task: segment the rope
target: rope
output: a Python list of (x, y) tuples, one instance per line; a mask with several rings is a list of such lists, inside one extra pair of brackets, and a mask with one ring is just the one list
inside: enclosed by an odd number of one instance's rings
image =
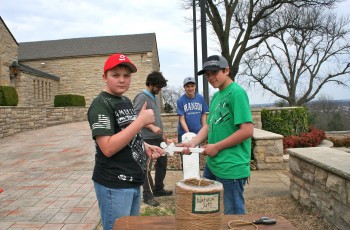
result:
[(147, 166), (146, 172), (146, 176), (149, 188), (150, 188), (150, 191), (153, 195), (153, 190), (150, 183), (150, 179), (149, 177), (151, 169), (150, 166), (151, 168), (150, 164), (151, 166), (151, 159), (149, 156), (147, 159), (147, 163), (146, 168)]
[(183, 183), (190, 186), (195, 186), (202, 187), (206, 186), (214, 184), (213, 183), (213, 181), (206, 180), (203, 178), (198, 179), (194, 178), (191, 178), (184, 180)]
[[(213, 230), (217, 229), (221, 229), (223, 212), (223, 188), (221, 183), (203, 178), (199, 179), (195, 178), (191, 178), (176, 183), (176, 204), (175, 221), (176, 229), (181, 230), (198, 230), (209, 229)], [(197, 203), (196, 197), (201, 197), (198, 199), (208, 199), (208, 206), (204, 206), (204, 203)]]
[[(250, 225), (254, 226), (256, 230), (258, 230), (258, 226), (256, 225), (252, 222), (241, 220), (232, 220), (234, 221), (229, 221), (228, 224), (229, 229), (236, 230), (246, 230), (242, 228), (235, 228), (241, 226)], [(232, 227), (231, 224), (234, 224)]]

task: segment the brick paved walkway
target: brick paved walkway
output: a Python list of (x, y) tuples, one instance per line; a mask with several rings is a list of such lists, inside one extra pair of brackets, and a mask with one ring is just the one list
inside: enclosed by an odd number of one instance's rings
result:
[(91, 178), (94, 161), (94, 145), (90, 135), (89, 127), (87, 122), (79, 122), (50, 127), (16, 134), (0, 140), (0, 188), (4, 190), (0, 195), (0, 229), (29, 229), (70, 230), (94, 230), (100, 220), (99, 212)]

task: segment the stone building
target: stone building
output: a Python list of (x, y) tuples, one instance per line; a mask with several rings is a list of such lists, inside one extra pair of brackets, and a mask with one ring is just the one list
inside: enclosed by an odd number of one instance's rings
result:
[[(108, 56), (115, 53), (123, 53), (127, 55), (136, 66), (138, 70), (133, 76), (131, 86), (126, 95), (131, 99), (142, 89), (144, 88), (147, 74), (153, 71), (159, 71), (160, 67), (156, 37), (155, 33), (128, 35), (109, 36), (53, 40), (18, 43), (0, 16), (0, 85), (15, 87), (19, 96), (19, 101), (18, 106), (41, 106), (48, 107), (53, 106), (55, 95), (68, 94), (75, 94), (84, 96), (86, 101), (86, 105), (89, 106), (92, 100), (104, 87), (104, 82), (102, 81), (103, 65)], [(20, 68), (17, 74), (10, 74), (9, 67), (12, 65), (16, 65)]]

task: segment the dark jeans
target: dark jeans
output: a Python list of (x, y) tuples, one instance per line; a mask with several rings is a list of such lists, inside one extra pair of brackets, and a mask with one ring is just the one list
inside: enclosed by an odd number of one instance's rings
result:
[(203, 174), (203, 177), (208, 179), (217, 181), (223, 184), (224, 192), (224, 214), (245, 214), (245, 208), (244, 189), (245, 185), (247, 182), (247, 178), (235, 179), (226, 179), (220, 178), (214, 175), (210, 170), (206, 164), (205, 167)]
[[(155, 168), (155, 179), (154, 183), (151, 174), (151, 170), (153, 161), (152, 159), (149, 165), (149, 167), (148, 174), (146, 174), (145, 183), (144, 181), (143, 188), (143, 198), (152, 198), (153, 196), (152, 191), (164, 189), (164, 184), (163, 182), (165, 178), (166, 174), (167, 162), (167, 155), (166, 155), (156, 159)], [(157, 138), (159, 139), (144, 139), (145, 142), (151, 145), (161, 146), (160, 145), (160, 143), (164, 141), (163, 140), (162, 138)]]

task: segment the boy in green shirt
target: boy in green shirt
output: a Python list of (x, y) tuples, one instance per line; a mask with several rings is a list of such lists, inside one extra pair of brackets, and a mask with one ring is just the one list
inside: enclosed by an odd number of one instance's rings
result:
[[(251, 144), (251, 138), (254, 130), (248, 97), (244, 89), (232, 80), (229, 75), (230, 71), (227, 60), (223, 56), (214, 55), (207, 58), (203, 65), (203, 70), (199, 71), (198, 75), (203, 74), (212, 86), (220, 90), (214, 94), (211, 102), (207, 122), (193, 139), (189, 142), (181, 144), (179, 146), (194, 147), (208, 139), (208, 145), (204, 147), (202, 154), (206, 155), (206, 165), (203, 173), (203, 177), (221, 182), (224, 188), (224, 214), (245, 214), (244, 197), (244, 187), (250, 174)], [(182, 152), (189, 155), (188, 148)]]

